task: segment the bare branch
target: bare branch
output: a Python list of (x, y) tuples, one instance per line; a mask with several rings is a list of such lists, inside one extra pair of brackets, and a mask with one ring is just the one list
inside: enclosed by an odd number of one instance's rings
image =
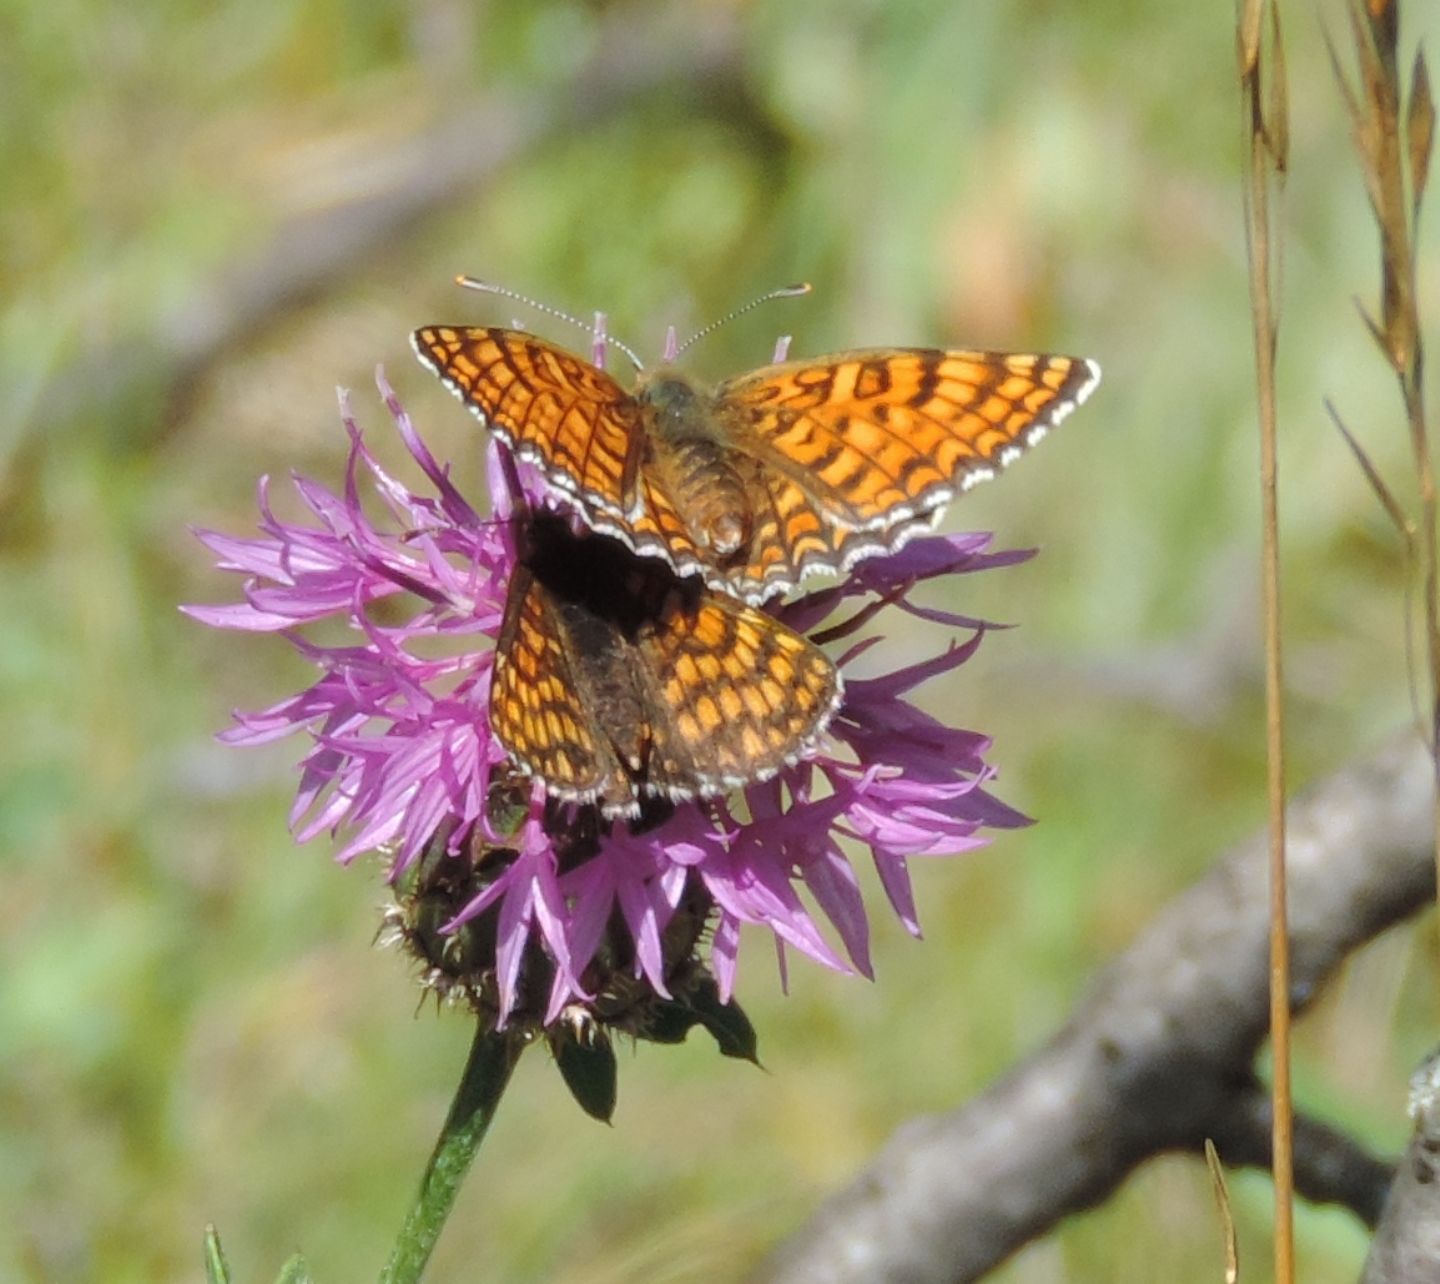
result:
[(1412, 1077), (1410, 1111), (1415, 1127), (1410, 1146), (1402, 1159), (1366, 1264), (1361, 1284), (1418, 1284), (1440, 1278), (1440, 1170), (1440, 1054), (1433, 1053)]
[[(972, 1281), (1070, 1213), (1102, 1202), (1140, 1162), (1164, 1150), (1201, 1148), (1205, 1136), (1239, 1137), (1234, 1107), (1255, 1084), (1252, 1066), (1267, 1025), (1266, 835), (1261, 833), (1228, 854), (1208, 876), (1165, 906), (1130, 948), (1101, 974), (1087, 999), (1049, 1043), (983, 1094), (951, 1114), (906, 1123), (852, 1184), (831, 1198), (767, 1265), (761, 1278), (786, 1284), (881, 1280)], [(1432, 765), (1423, 745), (1409, 733), (1372, 756), (1334, 774), (1288, 809), (1293, 1004), (1302, 1008), (1350, 951), (1422, 906), (1435, 888), (1430, 841)], [(1306, 1126), (1307, 1185), (1363, 1208), (1368, 1195), (1341, 1195), (1357, 1183), (1325, 1173), (1318, 1156), (1354, 1155), (1347, 1147), (1327, 1149)], [(1362, 1164), (1358, 1187), (1370, 1190), (1375, 1169)]]
[[(1313, 1204), (1334, 1203), (1350, 1208), (1370, 1227), (1376, 1226), (1394, 1173), (1393, 1164), (1373, 1156), (1348, 1137), (1313, 1118), (1297, 1113), (1294, 1119), (1294, 1161), (1296, 1190)], [(1239, 1090), (1223, 1107), (1214, 1141), (1222, 1161), (1229, 1167), (1268, 1167), (1271, 1150), (1272, 1109), (1268, 1092), (1257, 1081)]]

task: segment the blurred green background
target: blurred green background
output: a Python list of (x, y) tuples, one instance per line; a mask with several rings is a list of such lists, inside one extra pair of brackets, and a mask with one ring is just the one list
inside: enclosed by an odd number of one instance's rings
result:
[[(436, 1280), (691, 1281), (737, 1278), (912, 1115), (954, 1106), (1037, 1045), (1158, 905), (1263, 820), (1253, 375), (1238, 178), (1241, 139), (1230, 5), (763, 1), (677, 5), (289, 0), (261, 5), (19, 0), (0, 17), (0, 388), (3, 755), (0, 1034), (0, 1279), (194, 1280), (203, 1223), (218, 1222), (238, 1278), (267, 1279), (299, 1247), (323, 1282), (373, 1278), (409, 1200), (468, 1045), (468, 1022), (422, 1009), (404, 962), (371, 946), (384, 893), (378, 862), (337, 870), (323, 841), (297, 851), (284, 829), (299, 742), (240, 752), (213, 743), (231, 708), (265, 705), (308, 680), (302, 662), (275, 638), (217, 634), (178, 616), (176, 603), (233, 598), (186, 525), (253, 530), (255, 478), (296, 470), (337, 483), (345, 445), (333, 388), (347, 385), (381, 455), (399, 459), (372, 381), (382, 362), (431, 442), (479, 487), (477, 429), (408, 352), (408, 330), (432, 321), (508, 322), (517, 311), (453, 288), (456, 271), (485, 275), (579, 313), (608, 309), (613, 331), (653, 358), (666, 321), (694, 327), (771, 286), (808, 278), (812, 297), (768, 306), (701, 344), (692, 366), (715, 377), (766, 361), (776, 332), (794, 331), (796, 355), (864, 344), (944, 343), (1080, 351), (1106, 368), (1099, 394), (1034, 457), (953, 509), (949, 524), (1044, 548), (1036, 562), (968, 584), (960, 609), (1020, 623), (927, 699), (950, 719), (994, 734), (1004, 796), (1041, 822), (966, 860), (916, 865), (926, 939), (915, 943), (877, 907), (875, 985), (796, 962), (783, 997), (766, 940), (750, 940), (739, 995), (758, 1026), (767, 1073), (718, 1058), (707, 1040), (625, 1056), (614, 1128), (584, 1119), (539, 1051), (526, 1058), (434, 1262)], [(1319, 405), (1329, 393), (1396, 487), (1409, 494), (1400, 403), (1350, 303), (1375, 297), (1378, 254), (1321, 35), (1339, 9), (1287, 12), (1293, 142), (1281, 355), (1285, 601), (1294, 785), (1345, 761), (1409, 717), (1398, 545)], [(1403, 1143), (1403, 1081), (1438, 1027), (1432, 935), (1408, 926), (1370, 946), (1300, 1026), (1296, 1073), (1299, 1101), (1385, 1150)], [(1018, 1282), (1216, 1280), (1221, 1261), (1207, 1174), (1175, 1157), (1146, 1166), (1113, 1201), (1009, 1262), (994, 1278)], [(1348, 1213), (1300, 1209), (1300, 1273), (1309, 1282), (1354, 1279), (1366, 1237)], [(1233, 1180), (1247, 1280), (1266, 1278), (1270, 1186), (1253, 1173)], [(1431, 216), (1422, 246), (1422, 296), (1440, 316), (1440, 248)], [(1440, 9), (1410, 3), (1407, 37), (1440, 35)], [(580, 347), (581, 336), (530, 317), (542, 332)]]

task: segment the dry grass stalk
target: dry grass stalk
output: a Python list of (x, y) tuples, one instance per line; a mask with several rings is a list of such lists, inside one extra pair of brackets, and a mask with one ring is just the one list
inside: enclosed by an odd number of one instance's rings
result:
[(1237, 1238), (1227, 1185), (1219, 1156), (1213, 1141), (1207, 1138), (1204, 1144), (1205, 1157), (1212, 1181), (1212, 1191), (1221, 1220), (1224, 1249), (1224, 1284), (1238, 1284), (1239, 1270)]
[[(1413, 62), (1407, 103), (1400, 73), (1398, 0), (1350, 0), (1347, 14), (1356, 57), (1357, 83), (1352, 84), (1331, 44), (1331, 57), (1349, 115), (1366, 191), (1379, 234), (1381, 257), (1381, 307), (1378, 321), (1361, 307), (1364, 324), (1397, 378), (1409, 433), (1420, 508), (1418, 520), (1405, 515), (1368, 460), (1361, 459), (1366, 475), (1405, 542), (1407, 556), (1418, 568), (1423, 606), (1426, 665), (1424, 735), (1436, 764), (1440, 785), (1440, 556), (1437, 552), (1437, 494), (1424, 397), (1424, 351), (1416, 277), (1415, 239), (1433, 151), (1435, 112), (1424, 51), (1418, 51)], [(1440, 791), (1437, 787), (1435, 811), (1436, 867), (1440, 874)]]
[(1283, 725), (1283, 673), (1280, 626), (1275, 371), (1278, 324), (1277, 300), (1281, 242), (1271, 204), (1281, 194), (1288, 161), (1287, 93), (1280, 21), (1275, 0), (1243, 0), (1237, 19), (1237, 52), (1245, 113), (1246, 157), (1243, 187), (1256, 363), (1261, 453), (1262, 525), (1262, 582), (1266, 665), (1267, 780), (1269, 805), (1270, 1030), (1274, 1065), (1272, 1162), (1275, 1191), (1274, 1275), (1278, 1284), (1293, 1284), (1293, 1125), (1290, 1080), (1290, 986), (1285, 853), (1285, 771)]

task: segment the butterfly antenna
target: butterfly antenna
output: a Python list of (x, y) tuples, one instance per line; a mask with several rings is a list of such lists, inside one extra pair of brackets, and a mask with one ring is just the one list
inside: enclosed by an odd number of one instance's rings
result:
[[(461, 274), (455, 278), (457, 284), (463, 287), (509, 299), (523, 304), (543, 313), (565, 321), (582, 329), (593, 336), (596, 332), (596, 328), (571, 314), (506, 287)], [(604, 342), (619, 349), (631, 362), (637, 371), (643, 371), (643, 364), (633, 350), (621, 340), (607, 334)]]
[(678, 356), (698, 341), (719, 328), (767, 302), (781, 298), (797, 297), (809, 294), (812, 288), (809, 283), (803, 282), (773, 290), (753, 300), (719, 319), (708, 324), (685, 340), (677, 349), (674, 355)]

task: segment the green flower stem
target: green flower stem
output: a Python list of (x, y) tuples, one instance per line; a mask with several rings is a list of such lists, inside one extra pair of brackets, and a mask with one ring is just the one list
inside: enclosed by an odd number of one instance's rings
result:
[(456, 1198), (458, 1191), (492, 1120), (524, 1044), (519, 1038), (477, 1028), (477, 1032), (455, 1098), (422, 1180), (418, 1196), (402, 1228), (381, 1278), (381, 1284), (415, 1284), (419, 1281)]

